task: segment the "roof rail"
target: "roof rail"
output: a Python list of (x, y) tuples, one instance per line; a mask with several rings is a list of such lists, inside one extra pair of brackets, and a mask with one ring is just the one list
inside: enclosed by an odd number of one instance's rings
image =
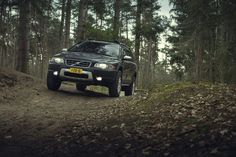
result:
[(106, 40), (99, 40), (92, 38), (88, 38), (83, 41), (101, 41), (114, 43), (124, 46), (128, 48), (129, 48), (126, 44), (121, 42), (118, 40), (112, 40), (114, 41), (110, 40), (112, 41)]

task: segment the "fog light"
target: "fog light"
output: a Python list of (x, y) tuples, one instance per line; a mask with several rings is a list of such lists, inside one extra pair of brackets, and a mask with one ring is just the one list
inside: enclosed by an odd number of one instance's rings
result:
[(102, 81), (102, 77), (96, 77), (97, 81)]
[(53, 75), (58, 76), (58, 71), (54, 71), (53, 74)]

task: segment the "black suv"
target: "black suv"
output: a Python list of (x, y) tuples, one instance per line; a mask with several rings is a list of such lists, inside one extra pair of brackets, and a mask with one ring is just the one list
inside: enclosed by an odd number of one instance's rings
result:
[(125, 91), (125, 96), (133, 95), (136, 76), (137, 74), (136, 69), (137, 71), (136, 65), (133, 61), (132, 53), (129, 48), (125, 45), (121, 43), (117, 42), (110, 42), (91, 40), (87, 40), (76, 44), (67, 50), (64, 49), (61, 53), (57, 54), (50, 60), (49, 65), (47, 79), (47, 85), (48, 89), (53, 90), (59, 90), (62, 81), (71, 81), (76, 83), (77, 90), (84, 91), (88, 85), (99, 85), (108, 87), (109, 91), (109, 95), (113, 97), (119, 97), (121, 90)]

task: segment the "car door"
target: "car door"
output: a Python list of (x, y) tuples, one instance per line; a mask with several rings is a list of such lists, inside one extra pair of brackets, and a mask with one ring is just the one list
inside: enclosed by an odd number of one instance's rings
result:
[[(124, 55), (123, 60), (123, 84), (128, 84), (132, 83), (134, 74), (136, 69), (136, 66), (134, 62), (133, 61), (133, 57), (132, 53), (128, 48), (124, 47), (122, 47), (123, 51), (123, 57)], [(126, 59), (125, 56), (127, 57), (128, 56), (132, 58)]]

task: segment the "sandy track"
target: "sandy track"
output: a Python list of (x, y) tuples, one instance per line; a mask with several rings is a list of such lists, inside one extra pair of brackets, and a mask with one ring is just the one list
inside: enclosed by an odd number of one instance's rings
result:
[[(104, 94), (91, 91), (82, 92), (78, 92), (73, 85), (64, 84), (59, 91), (55, 92), (48, 90), (43, 83), (34, 81), (34, 83), (27, 86), (17, 82), (15, 86), (8, 89), (3, 89), (7, 93), (11, 92), (10, 96), (5, 96), (6, 98), (0, 101), (0, 156), (20, 156), (28, 156), (35, 155), (42, 152), (42, 149), (47, 149), (48, 145), (54, 145), (57, 141), (57, 135), (70, 130), (71, 126), (87, 126), (95, 124), (102, 119), (103, 121), (111, 115), (112, 115), (114, 110), (119, 110), (119, 105), (121, 104), (125, 105), (126, 99), (125, 97), (117, 98), (111, 98)], [(127, 99), (133, 99), (131, 96)]]

